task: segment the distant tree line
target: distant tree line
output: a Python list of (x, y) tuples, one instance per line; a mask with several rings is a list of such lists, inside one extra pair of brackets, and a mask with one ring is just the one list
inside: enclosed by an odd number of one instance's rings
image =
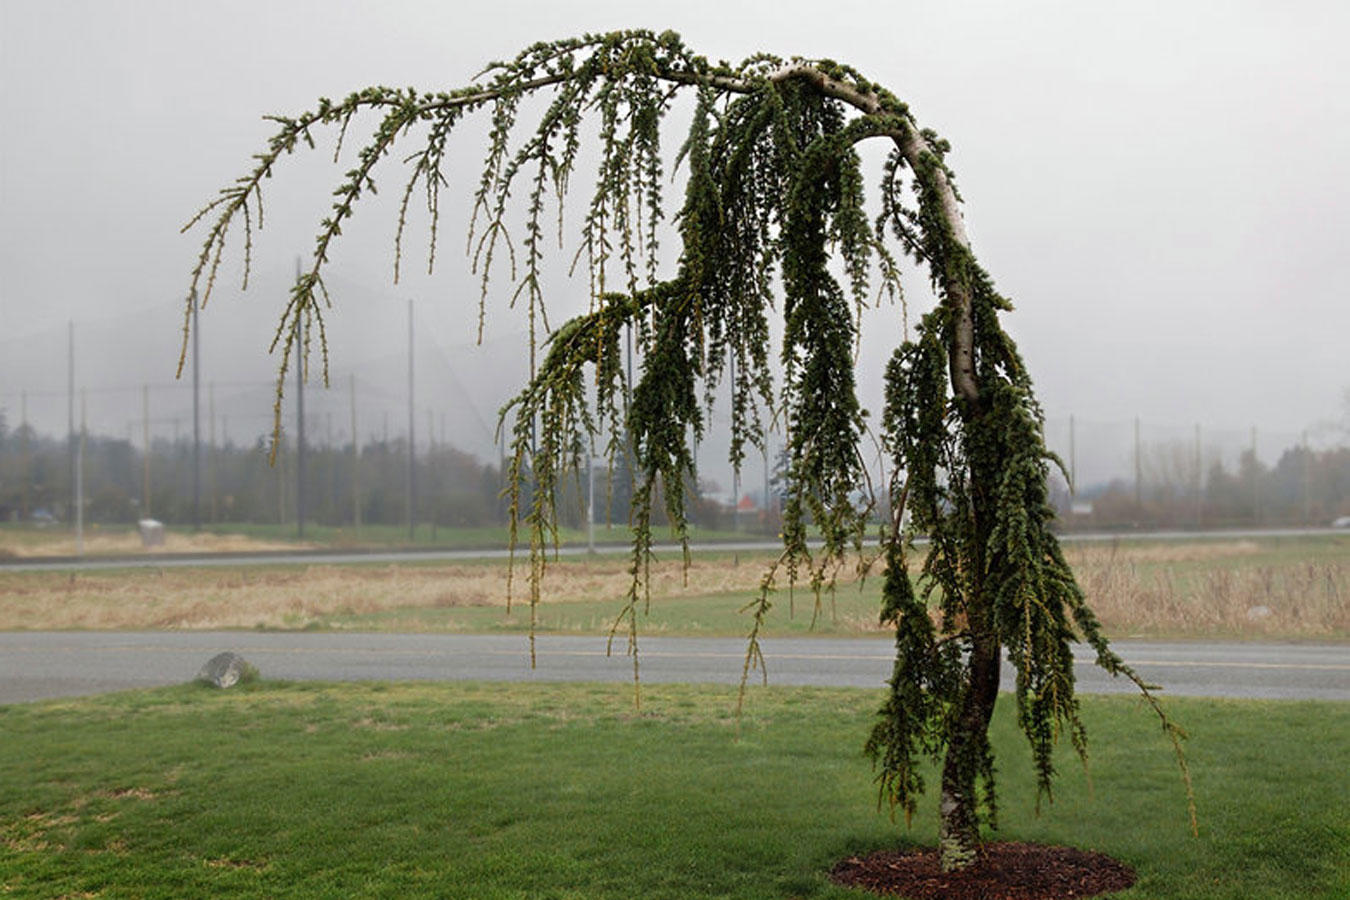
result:
[(1104, 528), (1162, 527), (1169, 528), (1214, 528), (1259, 525), (1324, 525), (1350, 513), (1350, 446), (1316, 449), (1300, 444), (1285, 449), (1273, 466), (1265, 466), (1250, 449), (1243, 452), (1231, 470), (1218, 459), (1198, 460), (1190, 447), (1179, 442), (1146, 448), (1135, 479), (1120, 479), (1081, 491), (1073, 498), (1061, 483), (1054, 498), (1066, 526)]
[[(129, 440), (92, 434), (84, 437), (82, 450), (85, 520), (91, 523), (132, 523), (147, 516), (179, 527), (194, 522), (193, 443), (189, 437), (153, 439), (148, 456)], [(402, 437), (364, 443), (356, 460), (352, 443), (306, 445), (304, 468), (305, 522), (335, 526), (353, 526), (359, 497), (361, 524), (398, 525), (408, 521), (408, 442)], [(295, 445), (285, 437), (273, 465), (267, 440), (200, 447), (200, 516), (203, 523), (295, 523), (297, 512), (297, 457)], [(417, 524), (445, 527), (505, 526), (508, 517), (499, 464), (487, 463), (445, 442), (419, 447), (412, 475), (413, 518)], [(71, 460), (80, 442), (38, 434), (30, 426), (10, 427), (0, 411), (0, 521), (70, 521), (75, 471)], [(612, 470), (597, 465), (594, 486), (595, 521), (627, 526), (633, 480), (626, 456), (619, 455)], [(575, 528), (585, 527), (590, 484), (574, 479), (561, 487), (560, 524)], [(705, 528), (731, 528), (733, 514), (695, 495), (694, 520)], [(757, 516), (741, 522), (747, 530), (775, 530), (778, 524)], [(527, 488), (521, 502), (527, 510), (530, 497)]]
[[(147, 516), (178, 525), (194, 521), (194, 447), (191, 438), (153, 440), (148, 454), (125, 439), (89, 434), (82, 443), (85, 518), (91, 522), (128, 523)], [(328, 525), (353, 525), (359, 499), (362, 523), (395, 524), (408, 520), (408, 455), (406, 438), (364, 443), (357, 461), (352, 444), (305, 446), (305, 521)], [(200, 447), (200, 515), (202, 522), (294, 523), (297, 509), (297, 448), (284, 440), (273, 465), (267, 442), (261, 438), (250, 444), (227, 443)], [(70, 519), (75, 472), (71, 460), (79, 442), (39, 435), (30, 427), (9, 428), (0, 416), (0, 521)], [(481, 526), (505, 522), (506, 511), (500, 499), (500, 470), (446, 443), (416, 455), (413, 477), (414, 518), (419, 522), (453, 526)]]
[[(1285, 450), (1273, 466), (1263, 465), (1249, 449), (1231, 469), (1218, 460), (1196, 461), (1191, 447), (1180, 442), (1145, 447), (1137, 479), (1121, 478), (1071, 494), (1062, 482), (1051, 494), (1064, 528), (1170, 528), (1321, 524), (1350, 514), (1350, 446), (1316, 450), (1299, 444)], [(89, 434), (84, 440), (83, 471), (86, 521), (127, 524), (148, 516), (177, 526), (193, 522), (193, 444), (189, 438), (153, 439), (147, 467), (143, 449), (124, 439)], [(408, 517), (407, 439), (394, 438), (362, 444), (357, 472), (351, 443), (307, 446), (305, 464), (306, 522), (335, 526), (353, 525), (358, 496), (362, 524), (404, 524)], [(201, 447), (201, 522), (294, 523), (296, 515), (296, 452), (285, 440), (273, 466), (265, 439), (248, 444), (230, 443)], [(505, 525), (507, 518), (500, 468), (444, 442), (420, 448), (413, 473), (414, 521), (444, 528)], [(11, 428), (0, 411), (0, 521), (69, 520), (73, 493), (72, 444), (65, 439), (41, 435), (28, 426)], [(594, 492), (596, 522), (626, 526), (633, 480), (625, 456), (619, 455), (613, 470), (597, 469)], [(585, 527), (588, 486), (582, 479), (562, 486), (560, 524), (576, 528)], [(706, 528), (732, 528), (735, 514), (696, 494), (694, 521)], [(738, 522), (745, 531), (777, 532), (779, 516), (759, 510)], [(778, 459), (771, 487), (771, 506), (782, 505), (782, 459)]]

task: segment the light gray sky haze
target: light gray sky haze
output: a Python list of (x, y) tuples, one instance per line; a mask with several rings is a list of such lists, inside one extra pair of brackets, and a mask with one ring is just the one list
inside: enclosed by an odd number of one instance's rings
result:
[[(30, 420), (53, 434), (65, 430), (66, 323), (76, 322), (77, 384), (89, 390), (91, 427), (120, 436), (140, 420), (141, 385), (173, 380), (183, 297), (203, 234), (178, 229), (213, 193), (247, 171), (272, 130), (264, 113), (295, 113), (372, 83), (447, 90), (467, 83), (488, 63), (536, 41), (617, 28), (673, 29), (708, 57), (738, 60), (759, 51), (846, 61), (908, 102), (922, 125), (947, 137), (976, 253), (1018, 309), (1007, 320), (1027, 359), (1060, 447), (1067, 418), (1119, 432), (1135, 419), (1188, 436), (1194, 423), (1243, 443), (1257, 425), (1265, 456), (1341, 413), (1341, 392), (1350, 385), (1350, 311), (1344, 277), (1350, 250), (1350, 4), (1334, 1), (1175, 0), (1002, 2), (651, 0), (644, 2), (508, 0), (472, 4), (416, 0), (218, 0), (0, 0), (0, 407), (14, 423), (26, 396)], [(357, 372), (364, 433), (378, 433), (384, 408), (400, 430), (407, 300), (416, 301), (421, 407), (448, 418), (449, 439), (489, 457), (495, 412), (523, 371), (522, 314), (506, 308), (508, 280), (491, 296), (486, 345), (475, 346), (477, 283), (460, 251), (483, 129), (469, 125), (461, 137), (436, 274), (424, 275), (421, 221), (412, 231), (408, 278), (392, 284), (394, 214), (388, 198), (403, 182), (390, 165), (380, 195), (339, 241), (330, 279), (336, 306), (330, 318), (335, 387)], [(306, 252), (348, 160), (332, 166), (330, 142), (318, 152), (286, 160), (267, 189), (267, 225), (256, 244), (254, 283), (241, 295), (242, 238), (226, 256), (220, 289), (203, 315), (202, 364), (239, 439), (265, 431), (274, 361), (265, 353), (297, 254)], [(883, 308), (866, 323), (864, 388), (875, 411), (879, 368), (898, 335), (900, 312)], [(569, 285), (556, 277), (558, 321), (586, 297), (584, 279)], [(922, 277), (910, 281), (911, 317), (930, 304)], [(1107, 449), (1091, 474), (1116, 473), (1127, 453)], [(182, 395), (163, 388), (160, 407), (182, 408)]]

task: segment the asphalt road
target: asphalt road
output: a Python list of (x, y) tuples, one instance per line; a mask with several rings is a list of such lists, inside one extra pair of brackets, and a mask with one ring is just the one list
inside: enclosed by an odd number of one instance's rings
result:
[[(238, 652), (259, 668), (264, 678), (302, 680), (630, 681), (634, 673), (621, 641), (609, 656), (603, 637), (540, 636), (537, 645), (537, 668), (531, 670), (525, 636), (338, 633), (172, 632), (0, 632), (0, 704), (181, 683), (192, 679), (206, 659), (225, 649)], [(1166, 695), (1350, 701), (1350, 646), (1237, 643), (1161, 643), (1121, 641), (1113, 645), (1147, 680), (1164, 685)], [(878, 687), (889, 677), (892, 655), (888, 639), (765, 639), (770, 684)], [(739, 638), (651, 638), (640, 640), (641, 671), (644, 682), (738, 683), (746, 644)], [(1078, 682), (1081, 691), (1103, 693), (1134, 692), (1132, 684), (1106, 676), (1091, 664), (1091, 651), (1080, 647)], [(1012, 670), (1004, 670), (1005, 686), (1012, 685)]]

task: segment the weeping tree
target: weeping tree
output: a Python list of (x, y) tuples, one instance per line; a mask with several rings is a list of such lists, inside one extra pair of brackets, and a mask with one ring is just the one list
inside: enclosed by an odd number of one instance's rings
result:
[[(868, 524), (883, 509), (879, 556), (884, 565), (881, 619), (895, 627), (896, 657), (889, 691), (865, 746), (876, 766), (879, 802), (909, 819), (924, 788), (924, 760), (940, 763), (941, 858), (946, 870), (974, 862), (983, 824), (996, 825), (994, 766), (988, 735), (1005, 652), (1016, 670), (1015, 701), (1043, 795), (1050, 795), (1060, 734), (1086, 760), (1086, 740), (1074, 688), (1072, 643), (1085, 640), (1103, 669), (1136, 682), (1181, 756), (1181, 735), (1146, 686), (1108, 645), (1051, 532), (1046, 479), (1053, 464), (1028, 371), (999, 317), (1012, 308), (971, 252), (944, 141), (923, 128), (898, 97), (843, 64), (759, 55), (733, 66), (696, 55), (675, 34), (632, 31), (536, 44), (509, 62), (491, 64), (474, 84), (447, 93), (372, 87), (293, 117), (273, 117), (277, 129), (251, 171), (223, 190), (186, 227), (206, 231), (191, 286), (208, 300), (231, 232), (242, 230), (246, 287), (254, 230), (263, 223), (262, 186), (284, 156), (311, 147), (322, 128), (343, 137), (371, 122), (318, 233), (309, 265), (297, 277), (272, 341), (279, 358), (277, 414), (289, 366), (307, 364), (316, 334), (326, 378), (324, 266), (359, 201), (374, 193), (378, 171), (402, 164), (393, 265), (397, 281), (409, 209), (424, 204), (429, 218), (428, 271), (439, 250), (441, 193), (453, 184), (446, 155), (457, 126), (474, 112), (491, 118), (465, 246), (483, 286), (478, 308), (479, 335), (491, 286), (503, 280), (529, 322), (530, 378), (505, 409), (512, 547), (528, 544), (528, 598), (532, 623), (557, 526), (559, 493), (600, 438), (611, 460), (624, 453), (633, 472), (631, 585), (610, 637), (626, 636), (637, 680), (639, 614), (648, 602), (654, 512), (663, 509), (688, 559), (686, 502), (714, 388), (729, 383), (733, 465), (778, 421), (787, 435), (783, 546), (750, 607), (744, 677), (764, 666), (758, 636), (778, 585), (808, 584), (819, 600), (844, 568), (874, 562)], [(873, 490), (862, 448), (867, 431), (855, 388), (856, 343), (863, 309), (879, 295), (902, 299), (899, 272), (905, 256), (927, 272), (940, 302), (898, 344), (887, 366), (879, 440), (889, 459), (890, 483)], [(547, 320), (543, 267), (555, 220), (559, 238), (575, 235), (573, 266), (589, 278), (589, 310), (555, 328)], [(663, 124), (680, 103), (678, 118), (689, 123), (673, 161), (685, 170), (683, 198), (672, 217)], [(870, 200), (857, 147), (875, 139), (888, 151)], [(581, 172), (593, 173), (578, 223), (563, 229), (564, 198)], [(641, 368), (631, 384), (622, 358), (627, 335), (637, 344)], [(781, 308), (784, 332), (776, 361), (770, 354), (770, 314)], [(679, 254), (666, 260), (659, 243), (676, 232)], [(930, 540), (921, 562), (911, 548), (915, 533)]]

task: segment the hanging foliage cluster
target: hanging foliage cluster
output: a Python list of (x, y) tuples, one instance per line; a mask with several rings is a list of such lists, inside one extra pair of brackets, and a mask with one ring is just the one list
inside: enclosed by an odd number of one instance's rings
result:
[[(495, 273), (508, 267), (512, 304), (523, 303), (530, 328), (531, 380), (502, 413), (510, 435), (512, 542), (529, 543), (529, 605), (534, 611), (557, 522), (555, 499), (567, 478), (588, 465), (594, 439), (608, 434), (608, 456), (631, 452), (634, 472), (632, 584), (614, 630), (626, 633), (637, 676), (637, 630), (652, 558), (652, 511), (661, 503), (688, 555), (685, 495), (713, 390), (730, 381), (733, 465), (778, 421), (788, 435), (784, 546), (753, 607), (745, 674), (763, 662), (757, 637), (778, 580), (805, 581), (821, 596), (844, 564), (863, 557), (865, 526), (873, 509), (860, 444), (866, 432), (855, 389), (855, 352), (861, 309), (879, 293), (900, 297), (898, 256), (927, 267), (941, 300), (889, 363), (882, 439), (897, 472), (888, 500), (893, 519), (881, 534), (885, 570), (883, 618), (897, 628), (897, 658), (889, 696), (869, 741), (883, 801), (910, 814), (923, 787), (919, 759), (943, 756), (944, 843), (952, 839), (952, 865), (962, 865), (981, 818), (994, 819), (993, 765), (987, 735), (1003, 648), (1017, 669), (1017, 711), (1045, 791), (1053, 778), (1052, 746), (1063, 729), (1081, 755), (1086, 743), (1074, 696), (1071, 642), (1082, 637), (1110, 672), (1136, 677), (1107, 646), (1051, 533), (1045, 481), (1051, 464), (1028, 374), (998, 316), (1010, 308), (970, 253), (942, 140), (918, 128), (905, 104), (845, 65), (760, 55), (734, 66), (696, 56), (674, 34), (633, 31), (539, 44), (487, 69), (481, 82), (451, 93), (369, 88), (296, 117), (276, 117), (277, 131), (250, 173), (225, 190), (189, 223), (207, 229), (191, 286), (209, 298), (229, 231), (243, 220), (245, 280), (263, 210), (261, 186), (283, 156), (313, 143), (315, 129), (335, 128), (340, 141), (358, 115), (378, 119), (320, 227), (309, 268), (297, 278), (273, 341), (281, 353), (278, 405), (287, 367), (310, 352), (300, 336), (317, 332), (326, 365), (324, 264), (359, 200), (375, 190), (376, 168), (408, 142), (395, 247), (395, 277), (403, 262), (403, 233), (413, 198), (426, 205), (431, 224), (427, 268), (436, 263), (440, 191), (451, 183), (445, 156), (454, 128), (470, 113), (485, 109), (492, 119), (466, 247), (483, 284), (478, 327)], [(548, 323), (541, 267), (553, 217), (561, 240), (564, 202), (582, 160), (596, 160), (573, 266), (583, 265), (590, 283), (591, 310), (555, 329)], [(674, 159), (685, 171), (683, 200), (673, 219), (681, 244), (672, 275), (660, 266), (669, 177), (661, 126), (678, 96), (692, 94), (691, 125)], [(874, 211), (869, 214), (857, 144), (872, 137), (891, 142)], [(905, 511), (931, 543), (917, 580), (907, 571)], [(630, 332), (639, 346), (640, 372), (628, 385), (620, 347)], [(769, 313), (779, 307), (786, 327), (777, 360), (770, 356)], [(533, 127), (517, 138), (524, 100), (547, 98)], [(1158, 711), (1174, 741), (1180, 732)]]

